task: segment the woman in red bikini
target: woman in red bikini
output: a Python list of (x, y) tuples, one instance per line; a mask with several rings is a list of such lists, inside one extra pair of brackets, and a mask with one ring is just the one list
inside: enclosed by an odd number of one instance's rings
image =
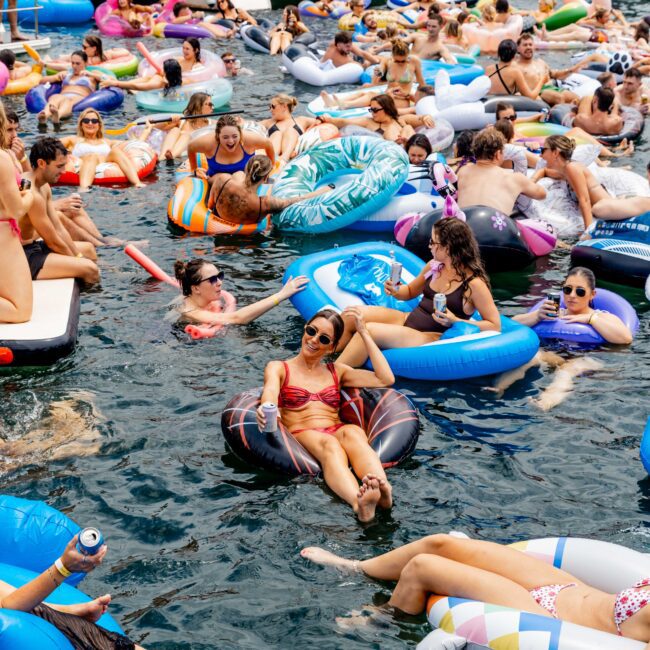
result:
[[(392, 491), (378, 456), (368, 443), (365, 432), (356, 425), (342, 423), (339, 416), (341, 387), (386, 387), (394, 384), (394, 376), (385, 358), (368, 333), (359, 308), (350, 307), (346, 311), (354, 319), (357, 333), (364, 342), (375, 371), (354, 369), (347, 365), (333, 362), (323, 363), (324, 357), (333, 353), (344, 330), (343, 320), (335, 311), (326, 309), (319, 312), (306, 324), (300, 350), (296, 356), (286, 361), (273, 361), (266, 365), (261, 403), (272, 402), (278, 404), (282, 421), (290, 432), (320, 463), (326, 484), (352, 507), (361, 522), (373, 520), (377, 506), (389, 509), (392, 505)], [(261, 430), (265, 424), (265, 414), (260, 406), (258, 410), (258, 422)]]
[[(27, 321), (31, 318), (32, 308), (32, 282), (27, 260), (21, 244), (20, 233), (17, 222), (31, 207), (34, 197), (31, 190), (20, 191), (21, 178), (8, 151), (0, 148), (0, 187), (4, 188), (0, 196), (0, 323), (18, 323)], [(0, 102), (0, 142), (6, 142), (7, 119), (4, 108)]]
[(514, 549), (490, 542), (460, 538), (438, 533), (400, 547), (377, 557), (361, 561), (342, 558), (320, 548), (303, 548), (301, 555), (315, 563), (360, 572), (377, 579), (398, 581), (388, 605), (410, 614), (418, 614), (424, 611), (427, 598), (431, 593), (481, 601), (554, 618), (647, 643), (650, 639), (650, 596), (650, 577), (616, 594), (609, 594), (589, 586), (570, 574)]

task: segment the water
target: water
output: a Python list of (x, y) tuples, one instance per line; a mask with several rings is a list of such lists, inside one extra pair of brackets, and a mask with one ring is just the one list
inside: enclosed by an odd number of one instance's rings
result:
[[(303, 322), (288, 302), (246, 327), (233, 328), (211, 340), (194, 342), (163, 320), (175, 291), (152, 281), (119, 249), (101, 251), (102, 287), (83, 293), (79, 343), (75, 354), (51, 368), (27, 372), (19, 370), (0, 376), (2, 437), (19, 438), (42, 424), (50, 402), (74, 398), (77, 412), (97, 423), (100, 453), (54, 461), (39, 455), (3, 476), (4, 492), (47, 502), (71, 515), (81, 526), (99, 526), (109, 545), (108, 560), (82, 586), (89, 594), (113, 593), (112, 612), (136, 641), (154, 649), (285, 648), (298, 642), (323, 648), (402, 648), (420, 641), (430, 629), (423, 617), (406, 618), (384, 627), (343, 634), (333, 620), (362, 604), (387, 600), (391, 586), (309, 565), (297, 555), (304, 545), (317, 545), (361, 559), (434, 531), (465, 530), (470, 536), (504, 542), (549, 535), (567, 534), (589, 536), (648, 551), (650, 483), (638, 459), (639, 439), (648, 414), (650, 381), (650, 308), (641, 290), (617, 288), (638, 308), (642, 326), (630, 349), (595, 351), (606, 369), (577, 381), (575, 392), (556, 410), (543, 414), (528, 403), (552, 380), (552, 373), (532, 370), (500, 399), (481, 390), (488, 380), (436, 384), (398, 381), (397, 387), (413, 397), (421, 412), (423, 429), (416, 453), (407, 463), (389, 472), (396, 499), (394, 510), (366, 528), (319, 481), (293, 480), (252, 471), (225, 449), (219, 423), (222, 408), (233, 394), (262, 382), (262, 369), (269, 360), (291, 356), (297, 348)], [(166, 227), (165, 207), (172, 191), (173, 169), (161, 163), (146, 189), (94, 189), (88, 197), (92, 214), (106, 234), (151, 241), (147, 252), (168, 271), (176, 258), (206, 256), (227, 272), (227, 286), (244, 305), (278, 290), (285, 266), (304, 253), (362, 240), (363, 236), (341, 232), (319, 238), (275, 236), (255, 239), (180, 237)], [(252, 118), (264, 118), (270, 93), (282, 90), (298, 95), (302, 110), (315, 91), (277, 72), (279, 62), (248, 51), (237, 41), (232, 47), (258, 76), (236, 81), (234, 107), (243, 107)], [(561, 250), (525, 272), (493, 276), (494, 294), (504, 314), (519, 312), (564, 278), (569, 256)], [(131, 97), (121, 112), (111, 115), (109, 126), (121, 126), (138, 115)], [(644, 169), (649, 145), (643, 138), (631, 163), (638, 172)], [(61, 51), (71, 51), (83, 30), (56, 36)], [(312, 21), (319, 31), (334, 29), (331, 21)], [(169, 44), (148, 38), (152, 50)], [(27, 117), (24, 129), (34, 129), (35, 117)], [(93, 418), (92, 404), (106, 419)], [(19, 98), (6, 102), (23, 109)]]

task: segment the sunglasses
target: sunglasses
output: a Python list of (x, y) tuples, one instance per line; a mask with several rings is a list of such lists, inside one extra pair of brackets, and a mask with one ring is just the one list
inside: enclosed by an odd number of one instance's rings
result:
[(99, 124), (100, 120), (97, 118), (83, 118), (81, 121), (82, 124)]
[(273, 110), (279, 105), (271, 103), (269, 106), (270, 109)]
[(210, 284), (214, 286), (218, 283), (222, 283), (224, 279), (225, 275), (224, 271), (222, 270), (218, 272), (218, 273), (207, 278), (202, 279), (199, 283), (206, 282), (210, 282)]
[(234, 58), (226, 58), (222, 59), (224, 63), (233, 63), (237, 60)]
[(517, 120), (517, 114), (515, 113), (514, 115), (508, 116), (502, 119), (510, 120), (509, 121), (513, 122)]
[(586, 296), (586, 289), (582, 287), (573, 287), (568, 285), (564, 285), (562, 289), (564, 295), (568, 296), (572, 294), (575, 289), (576, 296), (581, 297), (581, 298)]
[(545, 151), (548, 150), (548, 147), (541, 147), (540, 150), (540, 154), (544, 154)]
[(382, 108), (380, 107), (369, 107), (369, 111), (374, 114), (375, 114), (385, 109)]
[(312, 338), (318, 334), (318, 340), (321, 345), (326, 346), (331, 345), (332, 341), (331, 337), (325, 334), (320, 334), (318, 330), (314, 326), (308, 325), (304, 327), (304, 331), (307, 336)]
[(434, 241), (431, 237), (429, 240), (429, 247), (439, 246), (440, 244), (440, 242), (436, 241)]

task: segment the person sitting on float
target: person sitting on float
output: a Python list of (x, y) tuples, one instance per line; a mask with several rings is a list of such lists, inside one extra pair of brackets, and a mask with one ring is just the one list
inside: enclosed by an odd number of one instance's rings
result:
[(517, 44), (511, 39), (505, 39), (500, 42), (497, 51), (499, 62), (487, 66), (485, 73), (491, 80), (490, 95), (521, 95), (533, 100), (538, 99), (543, 86), (549, 81), (548, 71), (544, 74), (540, 75), (537, 84), (531, 88), (526, 80), (525, 75), (519, 67), (513, 64), (517, 51)]
[(416, 133), (410, 137), (404, 146), (406, 152), (409, 157), (410, 164), (417, 165), (424, 163), (432, 152), (431, 144), (428, 138), (424, 134)]
[[(82, 45), (82, 49), (88, 56), (88, 65), (99, 66), (106, 63), (110, 63), (111, 60), (127, 56), (131, 53), (125, 48), (112, 48), (104, 51), (102, 39), (98, 36), (92, 34), (88, 34), (83, 38)], [(44, 56), (43, 61), (49, 69), (58, 70), (67, 70), (70, 65), (71, 55), (63, 55), (52, 61), (49, 56)]]
[(616, 92), (610, 88), (598, 87), (592, 96), (587, 96), (582, 98), (577, 106), (563, 118), (562, 125), (569, 127), (579, 127), (588, 133), (596, 136), (603, 135), (618, 135), (624, 127), (624, 121), (616, 104)]
[(212, 17), (206, 17), (204, 11), (194, 11), (184, 2), (177, 2), (173, 8), (173, 18), (171, 24), (181, 24), (196, 25), (208, 31), (215, 39), (228, 38), (232, 38), (235, 34), (236, 30), (232, 29), (229, 30), (222, 26), (213, 24), (219, 19)]
[(147, 32), (151, 31), (154, 22), (153, 18), (154, 8), (150, 6), (131, 4), (131, 0), (118, 0), (117, 7), (110, 13), (119, 17), (126, 21), (134, 30), (138, 30), (142, 29)]
[[(272, 402), (278, 405), (282, 421), (289, 431), (320, 463), (325, 481), (329, 488), (350, 505), (361, 522), (373, 520), (377, 507), (388, 509), (392, 508), (392, 490), (378, 455), (370, 446), (365, 432), (357, 425), (342, 423), (339, 414), (341, 399), (340, 390), (344, 387), (388, 387), (394, 383), (395, 378), (386, 360), (367, 329), (360, 308), (350, 307), (343, 313), (364, 347), (365, 354), (373, 363), (373, 371), (356, 369), (341, 361), (324, 363), (324, 358), (334, 352), (344, 331), (344, 322), (340, 315), (329, 309), (319, 311), (306, 323), (300, 349), (296, 356), (286, 361), (271, 361), (265, 368), (261, 403)], [(260, 429), (265, 429), (266, 416), (261, 406), (256, 413)]]
[[(536, 310), (514, 316), (512, 319), (531, 328), (541, 322), (560, 318), (567, 323), (581, 323), (592, 326), (606, 342), (617, 345), (631, 345), (633, 338), (632, 332), (617, 315), (604, 311), (595, 309), (591, 306), (596, 295), (596, 281), (592, 271), (583, 267), (574, 267), (569, 272), (562, 286), (565, 308), (559, 311), (555, 302), (547, 300)], [(522, 379), (529, 368), (541, 365), (559, 369), (552, 382), (533, 403), (543, 410), (548, 410), (558, 405), (571, 394), (574, 386), (573, 379), (586, 372), (602, 368), (602, 363), (587, 356), (574, 357), (568, 360), (556, 353), (549, 350), (540, 350), (531, 361), (519, 368), (504, 373), (498, 378), (493, 387), (485, 388), (500, 395), (517, 380)]]
[[(412, 347), (436, 342), (446, 330), (456, 323), (469, 320), (474, 311), (478, 311), (482, 319), (471, 323), (482, 330), (501, 331), (499, 313), (491, 294), (489, 280), (483, 266), (477, 242), (471, 229), (465, 222), (455, 218), (443, 218), (434, 224), (431, 235), (430, 246), (433, 259), (424, 266), (416, 278), (407, 284), (393, 285), (389, 280), (384, 283), (384, 293), (399, 300), (408, 301), (422, 293), (421, 301), (413, 311), (407, 312), (380, 306), (366, 306), (359, 308), (372, 338), (381, 349)], [(354, 367), (363, 366), (368, 357), (367, 349), (364, 341), (358, 334), (354, 334), (354, 320), (343, 312), (346, 327), (337, 347), (342, 353), (338, 361)], [(434, 309), (434, 296), (438, 293), (445, 293), (447, 304), (444, 313)]]
[(99, 86), (103, 87), (117, 87), (125, 90), (138, 91), (163, 90), (163, 95), (166, 95), (175, 90), (180, 88), (183, 82), (181, 64), (175, 59), (168, 59), (164, 61), (162, 66), (163, 74), (156, 73), (150, 76), (142, 77), (126, 81), (112, 78), (104, 79)]

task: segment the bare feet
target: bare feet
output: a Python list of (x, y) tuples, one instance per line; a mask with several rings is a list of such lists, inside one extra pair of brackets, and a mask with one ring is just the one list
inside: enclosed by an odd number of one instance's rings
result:
[(141, 182), (138, 182), (138, 183), (134, 185), (134, 187), (140, 189), (145, 187), (145, 184)]
[(53, 104), (49, 104), (49, 108), (51, 115), (53, 124), (55, 124), (55, 125), (60, 123), (60, 118), (58, 108)]
[(111, 597), (109, 593), (99, 597), (88, 603), (83, 603), (76, 606), (78, 609), (75, 613), (76, 615), (86, 619), (90, 622), (96, 622), (106, 612), (111, 601)]
[(40, 126), (41, 125), (45, 125), (47, 121), (48, 117), (46, 112), (47, 111), (43, 110), (38, 114), (37, 118)]
[(386, 479), (378, 477), (372, 474), (369, 474), (364, 477), (363, 482), (371, 480), (375, 480), (378, 482), (380, 494), (380, 498), (378, 502), (379, 507), (386, 509), (392, 508), (392, 487)]
[(338, 102), (335, 95), (331, 95), (325, 91), (321, 91), (320, 95), (323, 100), (324, 105), (327, 107), (338, 107)]
[(164, 156), (166, 160), (173, 160), (174, 157), (171, 151), (169, 149), (164, 152)]
[(360, 522), (368, 522), (374, 519), (376, 508), (381, 497), (379, 486), (379, 481), (375, 478), (364, 477), (357, 496), (357, 505), (358, 503), (357, 515)]
[(358, 561), (344, 558), (336, 555), (324, 549), (317, 547), (307, 547), (301, 550), (300, 556), (314, 563), (326, 566), (332, 566), (340, 570), (352, 572), (359, 571), (358, 565)]
[(29, 41), (33, 38), (26, 35), (25, 35), (20, 32), (15, 32), (11, 34), (11, 40), (12, 42), (21, 41)]

